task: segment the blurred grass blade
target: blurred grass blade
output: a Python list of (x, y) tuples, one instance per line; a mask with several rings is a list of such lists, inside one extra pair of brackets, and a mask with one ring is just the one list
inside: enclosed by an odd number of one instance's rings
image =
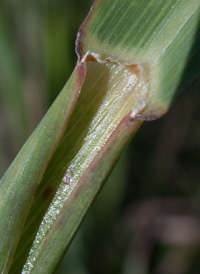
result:
[[(1, 88), (0, 97), (1, 123), (2, 125), (6, 124), (7, 127), (3, 126), (0, 131), (5, 137), (9, 136), (9, 140), (14, 144), (14, 150), (23, 144), (27, 137), (28, 130), (27, 111), (25, 105), (25, 99), (22, 90), (22, 68), (19, 61), (17, 57), (16, 45), (14, 45), (12, 37), (8, 34), (9, 32), (8, 24), (7, 23), (8, 19), (0, 12), (0, 54), (1, 58), (0, 67), (0, 90)], [(8, 157), (5, 152), (1, 154), (3, 159), (0, 160), (5, 161)], [(0, 177), (5, 171), (7, 169), (3, 169), (1, 164), (0, 167)], [(1, 144), (5, 146), (7, 144)], [(7, 150), (4, 148), (5, 151)]]
[[(79, 59), (75, 70), (65, 88), (60, 95), (1, 181), (1, 201), (2, 221), (0, 225), (1, 241), (1, 267), (2, 273), (6, 273), (34, 195), (40, 183), (40, 187), (34, 200), (20, 240), (11, 270), (12, 273), (19, 273), (24, 265), (23, 273), (52, 273), (55, 269), (64, 254), (88, 209), (123, 150), (142, 122), (142, 120), (151, 120), (162, 116), (168, 109), (174, 98), (180, 90), (182, 79), (186, 79), (184, 89), (199, 75), (199, 65), (192, 69), (192, 73), (186, 75), (190, 70), (185, 66), (192, 66), (199, 53), (199, 37), (196, 37), (199, 22), (200, 4), (199, 0), (171, 0), (167, 1), (125, 0), (97, 0), (94, 4), (90, 13), (80, 29), (78, 35), (76, 48)], [(66, 131), (66, 122), (69, 118), (82, 83), (81, 92)]]
[(74, 72), (58, 98), (56, 100), (42, 121), (22, 149), (10, 167), (5, 174), (0, 183), (0, 210), (1, 214), (0, 231), (0, 236), (1, 240), (0, 245), (0, 273), (7, 273), (10, 265), (25, 221), (33, 199), (36, 193), (45, 170), (64, 132), (68, 122), (78, 95), (83, 76), (77, 71)]

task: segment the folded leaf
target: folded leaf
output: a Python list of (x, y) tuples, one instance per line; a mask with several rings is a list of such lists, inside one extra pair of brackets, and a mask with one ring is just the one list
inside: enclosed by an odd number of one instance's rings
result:
[(0, 273), (7, 273), (13, 258), (14, 253), (22, 231), (24, 223), (28, 214), (31, 205), (45, 171), (52, 156), (66, 128), (78, 95), (84, 75), (84, 71), (75, 70), (65, 87), (37, 128), (23, 147), (18, 155), (0, 182), (0, 212), (1, 216), (0, 229)]

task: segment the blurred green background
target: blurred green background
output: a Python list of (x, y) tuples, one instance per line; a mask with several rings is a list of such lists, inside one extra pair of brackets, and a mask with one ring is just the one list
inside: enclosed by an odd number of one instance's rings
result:
[[(58, 270), (57, 274), (67, 273), (72, 274), (103, 273), (108, 274), (112, 273), (139, 274), (153, 273), (158, 274), (200, 274), (200, 171), (199, 167), (200, 159), (200, 113), (199, 109), (200, 101), (200, 81), (198, 81), (180, 98), (165, 117), (153, 122), (145, 122), (123, 155), (102, 191), (96, 200)], [(89, 0), (39, 0), (31, 0), (27, 1), (17, 0), (0, 0), (0, 173), (1, 177), (26, 140), (43, 116), (69, 77), (76, 63), (76, 58), (74, 47), (77, 32), (80, 25), (87, 14), (93, 1)]]

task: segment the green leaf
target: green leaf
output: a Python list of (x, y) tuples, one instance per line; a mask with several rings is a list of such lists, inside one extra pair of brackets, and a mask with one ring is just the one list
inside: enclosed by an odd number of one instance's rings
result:
[[(11, 270), (12, 273), (19, 273), (23, 267), (22, 273), (52, 273), (58, 265), (74, 236), (92, 202), (102, 186), (120, 155), (141, 124), (143, 120), (151, 120), (162, 116), (168, 109), (177, 93), (187, 87), (199, 74), (199, 64), (194, 67), (199, 51), (199, 43), (196, 34), (198, 30), (200, 6), (199, 0), (171, 0), (167, 1), (123, 0), (97, 0), (79, 31), (77, 41), (78, 63), (70, 79), (41, 123), (27, 142), (1, 181), (0, 191), (1, 195), (0, 206), (2, 221), (0, 225), (0, 232), (2, 240), (0, 254), (0, 268), (2, 273), (6, 273), (10, 267), (17, 244), (17, 249)], [(75, 105), (80, 89), (81, 91), (75, 107)]]
[[(149, 85), (149, 95), (147, 111), (142, 115), (147, 118), (151, 116), (159, 116), (165, 113), (171, 104), (173, 99), (180, 90), (178, 88), (182, 77), (187, 78), (184, 88), (187, 88), (191, 83), (200, 73), (199, 63), (194, 67), (193, 60), (199, 59), (199, 32), (200, 4), (199, 0), (175, 0), (161, 1), (155, 0), (147, 1), (143, 0), (139, 1), (129, 0), (118, 1), (108, 0), (100, 0), (95, 2), (91, 12), (79, 32), (79, 38), (80, 42), (77, 49), (81, 60), (91, 55), (101, 62), (107, 60), (125, 65), (130, 65), (137, 64), (141, 74)], [(190, 68), (187, 72), (190, 77), (183, 75), (187, 62), (189, 62)], [(195, 39), (198, 41), (194, 48)], [(192, 75), (188, 72), (192, 69)]]
[[(37, 266), (41, 265), (35, 261), (39, 260), (45, 262), (47, 270), (45, 245), (46, 237), (55, 237), (55, 233), (59, 231), (59, 236), (64, 235), (68, 237), (68, 243), (61, 240), (55, 253), (54, 248), (47, 252), (52, 252), (50, 269), (56, 265), (57, 259), (63, 255), (65, 244), (69, 245), (72, 236), (75, 232), (95, 196), (110, 172), (119, 156), (142, 121), (134, 121), (133, 116), (144, 107), (141, 98), (141, 94), (143, 86), (141, 80), (127, 68), (121, 67), (115, 64), (101, 64), (94, 62), (87, 62), (87, 72), (80, 96), (74, 110), (67, 129), (44, 175), (39, 189), (23, 233), (21, 241), (18, 248), (14, 265), (12, 271), (17, 273), (24, 253), (26, 258), (31, 243), (30, 228), (36, 232), (40, 223), (41, 225), (33, 245), (30, 257), (24, 271), (29, 271), (34, 261), (34, 271), (38, 271)], [(58, 221), (69, 217), (69, 221), (62, 230), (59, 224), (59, 230), (56, 232), (55, 227)], [(47, 212), (42, 220), (43, 215), (47, 209), (50, 201), (55, 192), (57, 192)], [(138, 88), (138, 93), (134, 91)], [(67, 206), (67, 210), (63, 209)]]
[(37, 128), (31, 136), (5, 174), (0, 183), (0, 210), (1, 214), (0, 231), (1, 242), (0, 249), (0, 267), (1, 273), (7, 273), (10, 265), (25, 221), (34, 197), (36, 193), (43, 175), (54, 152), (65, 130), (78, 95), (81, 83), (82, 75), (77, 71), (74, 72), (63, 90)]

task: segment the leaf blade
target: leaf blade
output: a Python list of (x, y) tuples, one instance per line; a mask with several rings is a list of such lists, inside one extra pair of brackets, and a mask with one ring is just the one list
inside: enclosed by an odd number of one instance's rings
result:
[(81, 74), (75, 71), (68, 83), (65, 87), (40, 124), (31, 136), (5, 174), (1, 181), (0, 188), (0, 206), (1, 214), (0, 233), (1, 237), (0, 256), (0, 268), (2, 273), (6, 273), (9, 268), (26, 218), (34, 196), (51, 157), (67, 125), (80, 89), (81, 79)]

